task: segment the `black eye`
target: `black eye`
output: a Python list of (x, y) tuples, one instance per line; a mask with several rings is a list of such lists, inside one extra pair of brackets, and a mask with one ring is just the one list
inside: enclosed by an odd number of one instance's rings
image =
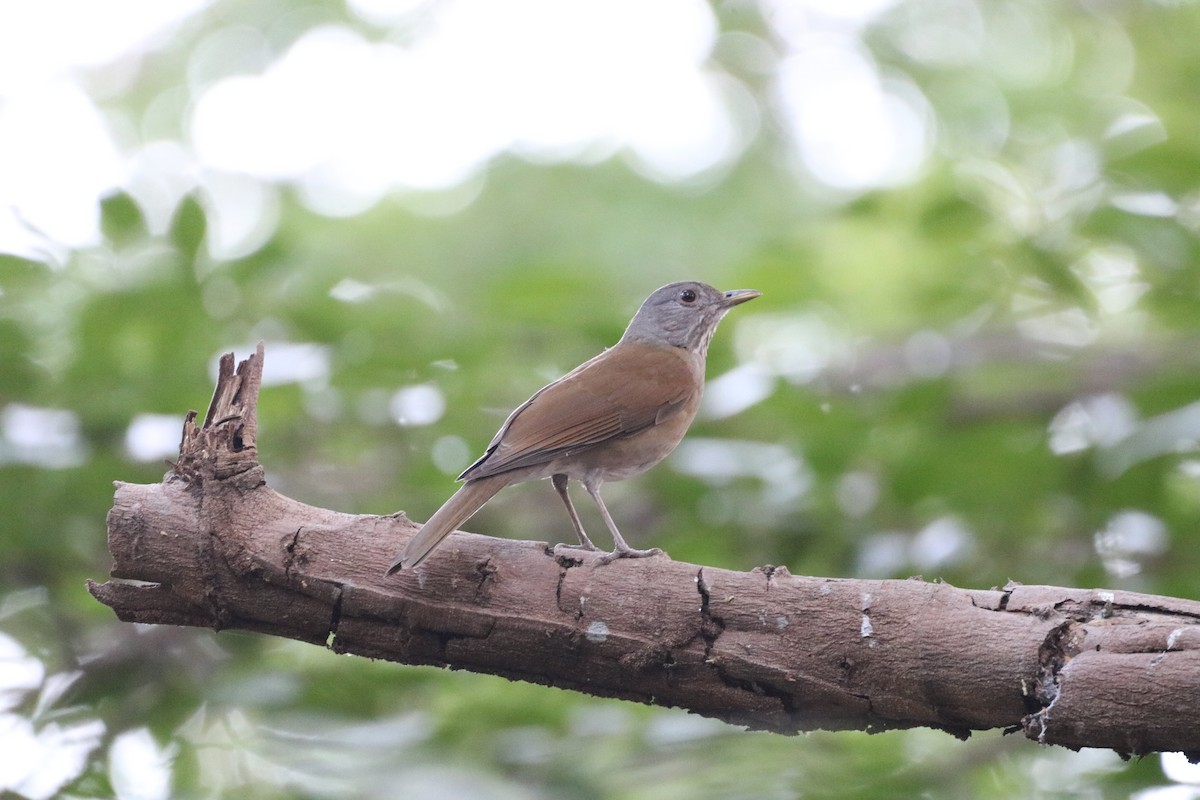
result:
[(679, 297), (682, 302), (686, 304), (694, 303), (697, 298), (696, 292), (690, 289), (686, 289), (680, 293)]

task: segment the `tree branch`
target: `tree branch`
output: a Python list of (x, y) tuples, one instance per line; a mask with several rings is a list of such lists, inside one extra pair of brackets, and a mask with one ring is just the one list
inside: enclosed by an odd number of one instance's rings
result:
[(263, 358), (262, 345), (234, 371), (232, 353), (222, 358), (216, 390), (202, 428), (191, 411), (185, 420), (179, 460), (159, 485), (118, 484), (107, 527), (113, 579), (88, 589), (124, 621), (257, 631), (402, 663), (448, 666), (690, 711), (756, 729), (788, 733), (817, 729), (879, 730), (928, 726), (965, 738), (972, 730), (1000, 728), (1051, 745), (1110, 748), (1126, 755), (1178, 750), (1200, 759), (1200, 602), (1124, 592), (1013, 585), (1000, 590), (967, 590), (940, 583), (799, 577), (770, 565), (743, 573), (655, 557), (600, 565), (592, 554), (557, 558), (545, 544), (457, 533), (423, 567), (386, 578), (383, 571), (417, 526), (404, 515), (354, 516), (305, 505), (268, 489), (257, 458), (255, 413)]

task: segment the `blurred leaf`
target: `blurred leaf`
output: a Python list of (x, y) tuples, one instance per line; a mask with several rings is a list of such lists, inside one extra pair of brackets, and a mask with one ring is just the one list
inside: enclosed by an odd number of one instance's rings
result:
[(101, 228), (105, 238), (118, 247), (126, 245), (145, 237), (147, 233), (146, 222), (141, 210), (134, 199), (124, 192), (118, 192), (103, 198), (101, 202)]
[[(659, 285), (686, 277), (765, 294), (724, 321), (709, 351), (709, 380), (731, 374), (766, 395), (734, 414), (700, 418), (689, 435), (770, 455), (771, 462), (703, 475), (669, 460), (646, 475), (605, 488), (609, 508), (633, 543), (666, 547), (674, 557), (734, 568), (785, 563), (794, 573), (939, 578), (978, 588), (1021, 580), (1200, 596), (1200, 448), (1185, 426), (1144, 447), (1152, 420), (1200, 402), (1200, 245), (1195, 178), (1200, 169), (1200, 59), (1194, 58), (1200, 4), (968, 4), (904, 0), (834, 37), (879, 71), (886, 115), (928, 155), (912, 179), (867, 192), (823, 186), (809, 173), (779, 112), (778, 64), (798, 54), (780, 16), (748, 4), (719, 4), (714, 57), (702, 67), (755, 136), (739, 159), (695, 183), (655, 183), (631, 168), (629, 154), (603, 143), (548, 163), (522, 151), (491, 159), (473, 200), (457, 211), (430, 211), (421, 192), (399, 189), (357, 216), (322, 216), (311, 209), (320, 178), (272, 186), (279, 223), (262, 247), (232, 262), (212, 259), (206, 238), (218, 212), (202, 184), (173, 206), (178, 172), (138, 174), (138, 191), (112, 193), (100, 202), (100, 242), (68, 251), (15, 224), (22, 257), (0, 253), (0, 587), (45, 599), (31, 608), (0, 595), (0, 621), (55, 671), (83, 669), (78, 700), (104, 719), (111, 736), (145, 725), (181, 748), (173, 791), (180, 796), (384, 796), (470, 777), (496, 796), (617, 798), (968, 797), (1126, 797), (1167, 783), (1153, 758), (1125, 764), (1102, 753), (1065, 753), (987, 732), (964, 743), (933, 731), (759, 736), (678, 714), (481, 676), (363, 661), (265, 637), (119, 624), (81, 589), (81, 577), (105, 575), (104, 524), (115, 480), (157, 482), (166, 466), (136, 461), (125, 444), (135, 416), (204, 410), (214, 355), (265, 340), (269, 383), (260, 395), (259, 443), (270, 486), (303, 501), (351, 512), (431, 514), (454, 489), (454, 474), (482, 451), (509, 411), (545, 383), (615, 342), (642, 298)], [(132, 160), (189, 125), (185, 110), (230, 76), (260, 73), (320, 24), (334, 23), (385, 50), (409, 48), (425, 34), (425, 8), (398, 23), (360, 21), (358, 8), (330, 2), (281, 16), (279, 4), (246, 2), (196, 16), (110, 81), (88, 67), (74, 73), (97, 106), (128, 123)], [(556, 541), (571, 535), (556, 496), (542, 483), (507, 489), (470, 522), (475, 531)], [(1161, 521), (1166, 550), (1134, 554), (1130, 573), (1114, 573), (1097, 548), (1097, 535), (1127, 512)], [(402, 424), (391, 407), (398, 392), (419, 385), (441, 395), (445, 411), (426, 425)], [(62, 429), (17, 429), (13, 403), (47, 413)], [(109, 795), (102, 753), (74, 795)], [(82, 463), (38, 461), (57, 445)], [(580, 502), (586, 524), (603, 529), (593, 509)]]
[(0, 403), (18, 398), (29, 398), (30, 390), (35, 384), (35, 369), (29, 358), (32, 345), (22, 327), (13, 320), (0, 319)]
[(185, 260), (190, 263), (195, 261), (203, 244), (207, 230), (206, 214), (195, 196), (189, 194), (180, 203), (171, 222), (169, 237)]

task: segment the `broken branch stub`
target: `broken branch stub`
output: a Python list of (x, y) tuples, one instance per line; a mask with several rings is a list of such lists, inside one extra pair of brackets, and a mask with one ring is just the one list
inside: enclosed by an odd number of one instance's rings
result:
[(223, 358), (213, 399), (202, 427), (188, 414), (179, 459), (160, 485), (119, 484), (108, 520), (113, 579), (88, 589), (126, 621), (248, 630), (283, 636), (367, 657), (472, 670), (603, 696), (681, 708), (751, 728), (787, 733), (819, 729), (883, 730), (927, 725), (964, 737), (974, 730), (1001, 728), (1047, 744), (1110, 748), (1127, 755), (1177, 749), (1200, 757), (1200, 602), (1130, 593), (1013, 585), (1000, 590), (964, 590), (943, 583), (799, 577), (778, 566), (738, 572), (658, 557), (601, 564), (595, 555), (555, 556), (547, 544), (457, 533), (423, 566), (384, 578), (386, 566), (418, 527), (402, 513), (385, 516), (349, 515), (300, 503), (267, 488), (257, 459), (255, 414), (263, 359), (262, 345), (234, 371), (232, 355)]

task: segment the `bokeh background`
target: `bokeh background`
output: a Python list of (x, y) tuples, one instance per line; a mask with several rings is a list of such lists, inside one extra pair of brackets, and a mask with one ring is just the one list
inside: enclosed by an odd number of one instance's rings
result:
[[(660, 468), (605, 493), (632, 544), (664, 547), (676, 558), (741, 570), (772, 562), (799, 574), (940, 579), (975, 588), (1018, 582), (1113, 587), (1200, 598), (1200, 6), (1193, 2), (993, 2), (989, 0), (605, 0), (305, 0), (49, 0), (0, 6), (0, 792), (23, 797), (737, 798), (860, 797), (1200, 798), (1200, 777), (1175, 756), (1124, 762), (1109, 752), (1053, 750), (991, 731), (962, 742), (932, 731), (757, 735), (684, 714), (473, 675), (376, 663), (256, 635), (123, 625), (86, 594), (84, 579), (107, 577), (104, 518), (115, 481), (158, 482), (177, 447), (184, 412), (208, 404), (217, 356), (267, 342), (259, 444), (271, 486), (299, 500), (348, 512), (431, 514), (510, 410), (539, 386), (615, 341), (641, 299), (660, 284), (688, 277), (765, 294), (726, 319), (710, 353), (707, 404), (686, 443)], [(548, 485), (506, 491), (470, 524), (478, 532), (560, 541), (570, 530)]]

